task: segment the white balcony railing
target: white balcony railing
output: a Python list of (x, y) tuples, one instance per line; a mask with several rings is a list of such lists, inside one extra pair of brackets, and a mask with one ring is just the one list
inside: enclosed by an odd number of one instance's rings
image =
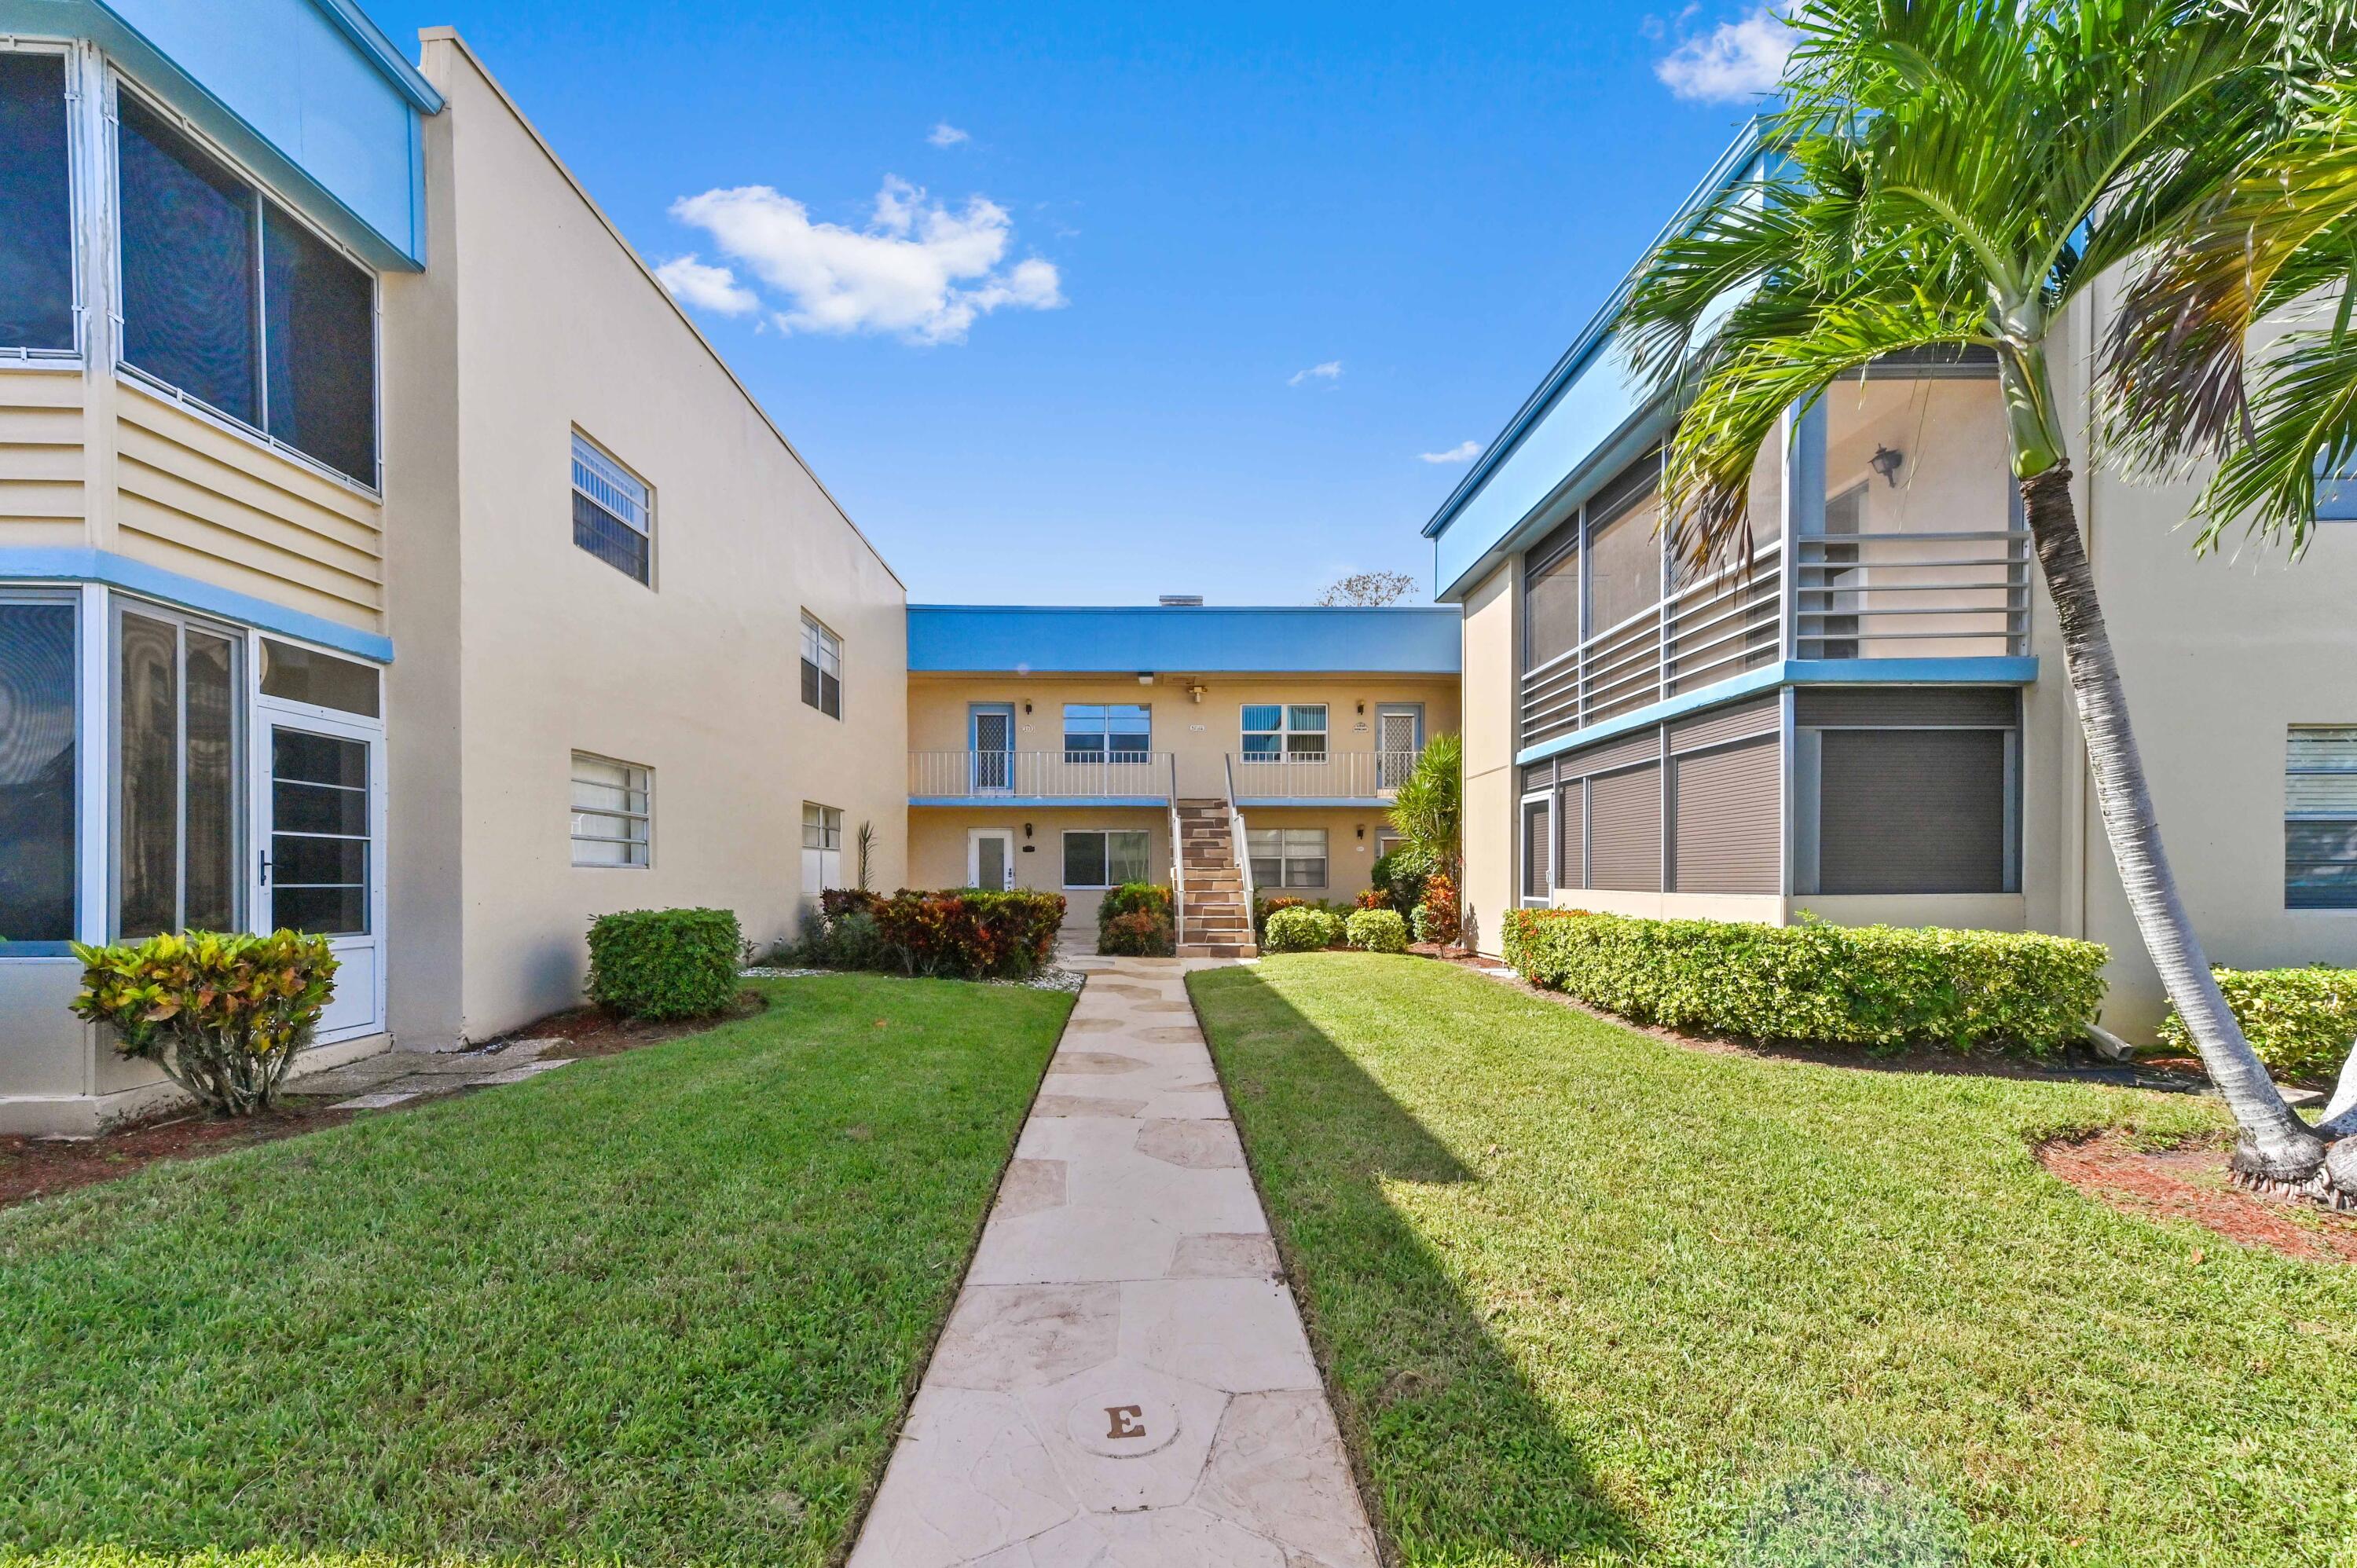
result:
[(1308, 753), (1279, 756), (1232, 753), (1228, 773), (1233, 800), (1336, 800), (1383, 799), (1394, 795), (1413, 771), (1419, 753), (1415, 751)]
[(2030, 565), (2026, 533), (2015, 531), (1805, 535), (1791, 542), (1792, 596), (1789, 639), (1785, 623), (1786, 554), (1769, 554), (1746, 575), (1726, 570), (1674, 592), (1663, 601), (1526, 671), (1521, 684), (1523, 735), (1525, 745), (1567, 734), (1787, 657), (1805, 660), (1941, 657), (2008, 657), (2027, 652)]
[(908, 790), (912, 798), (1018, 797), (1052, 799), (1130, 798), (1166, 801), (1175, 798), (1174, 762), (1168, 752), (1118, 752), (1111, 753), (970, 750), (910, 751)]

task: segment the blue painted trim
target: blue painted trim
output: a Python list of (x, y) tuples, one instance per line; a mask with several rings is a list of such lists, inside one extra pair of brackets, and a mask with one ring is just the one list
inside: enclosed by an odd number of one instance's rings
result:
[(86, 547), (0, 548), (0, 581), (92, 581), (267, 631), (274, 631), (384, 665), (393, 661), (393, 645), (391, 638), (364, 632), (323, 618), (112, 553)]
[(445, 99), (370, 16), (350, 0), (314, 0), (314, 4), (414, 107), (426, 115), (438, 114), (445, 105)]
[(1460, 612), (1453, 607), (1139, 607), (912, 605), (908, 607), (908, 668), (911, 672), (1123, 673), (1276, 673), (1456, 675), (1461, 663)]
[(1163, 809), (1170, 803), (1165, 796), (1049, 797), (990, 794), (968, 796), (910, 796), (908, 800), (909, 807), (997, 808), (1010, 807), (1030, 809), (1074, 808), (1135, 808)]
[(1378, 797), (1356, 798), (1316, 798), (1291, 797), (1287, 798), (1239, 798), (1232, 802), (1237, 808), (1260, 810), (1296, 807), (1335, 809), (1388, 810), (1395, 801)]
[(0, 961), (15, 959), (48, 959), (70, 958), (74, 956), (69, 944), (63, 941), (20, 941), (16, 942), (0, 942)]
[(2039, 660), (2035, 656), (2013, 657), (1832, 660), (1784, 660), (1644, 707), (1522, 750), (1514, 757), (1517, 766), (1543, 760), (1677, 717), (1781, 686), (1818, 684), (1911, 684), (2031, 685), (2039, 679)]

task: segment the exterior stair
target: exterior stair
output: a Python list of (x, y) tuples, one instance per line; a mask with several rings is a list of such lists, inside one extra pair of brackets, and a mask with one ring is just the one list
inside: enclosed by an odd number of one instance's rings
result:
[(1180, 838), (1176, 849), (1184, 873), (1182, 904), (1184, 941), (1178, 950), (1180, 957), (1252, 957), (1257, 955), (1250, 913), (1244, 903), (1242, 871), (1235, 864), (1230, 827), (1230, 805), (1225, 800), (1180, 800), (1176, 803)]

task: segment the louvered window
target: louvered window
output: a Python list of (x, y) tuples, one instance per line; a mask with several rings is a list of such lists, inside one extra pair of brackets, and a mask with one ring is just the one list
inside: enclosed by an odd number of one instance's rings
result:
[(2357, 908), (2357, 725), (2292, 727), (2288, 732), (2286, 785), (2286, 906), (2294, 908)]
[(572, 499), (575, 543), (638, 582), (651, 584), (652, 520), (650, 488), (577, 433), (572, 438)]

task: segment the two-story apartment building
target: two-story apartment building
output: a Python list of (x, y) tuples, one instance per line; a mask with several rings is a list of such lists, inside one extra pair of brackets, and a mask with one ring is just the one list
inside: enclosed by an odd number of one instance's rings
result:
[(314, 1059), (484, 1036), (578, 997), (583, 926), (598, 911), (661, 903), (728, 904), (759, 938), (783, 933), (802, 900), (804, 822), (831, 810), (884, 823), (884, 875), (898, 878), (903, 705), (901, 587), (678, 308), (454, 36), (433, 34), (415, 67), (346, 0), (252, 0), (199, 8), (139, 0), (0, 0), (0, 1131), (81, 1129), (153, 1105), (169, 1088), (67, 1012), (80, 972), (66, 946), (188, 928), (298, 929), (328, 935), (343, 967)]
[[(1126, 881), (1186, 882), (1188, 859), (1173, 848), (1192, 832), (1241, 875), (1244, 897), (1280, 890), (1310, 899), (1349, 900), (1369, 885), (1369, 869), (1389, 843), (1388, 805), (1429, 736), (1458, 727), (1458, 613), (1452, 607), (1235, 607), (1170, 603), (1112, 607), (913, 606), (908, 611), (908, 864), (918, 885), (1015, 886), (1063, 892), (1073, 929), (1092, 928), (1100, 894)], [(1182, 941), (1211, 947), (1211, 931), (1182, 929)]]
[[(1659, 451), (1677, 412), (1642, 396), (1615, 354), (1608, 303), (1430, 521), (1440, 599), (1463, 607), (1468, 902), (1481, 946), (1496, 950), (1500, 911), (1521, 903), (1663, 916), (2033, 929), (2104, 940), (2115, 952), (2106, 1024), (2136, 1036), (2150, 1030), (2162, 1004), (2109, 857), (2046, 599), (2010, 481), (1995, 364), (1956, 354), (1879, 363), (1792, 413), (1758, 469), (1751, 558), (1698, 576), (1679, 569), (1657, 532)], [(2190, 489), (2131, 485), (2100, 471), (2079, 476), (2077, 499), (2176, 871), (2213, 960), (2243, 966), (2357, 960), (2357, 528), (2329, 527), (2300, 563), (2255, 550), (2197, 560), (2183, 522)], [(2099, 293), (2067, 321), (2061, 394), (2087, 407), (2084, 372), (2110, 297)], [(1747, 134), (1706, 181), (1705, 194), (1749, 177), (1762, 152)]]

